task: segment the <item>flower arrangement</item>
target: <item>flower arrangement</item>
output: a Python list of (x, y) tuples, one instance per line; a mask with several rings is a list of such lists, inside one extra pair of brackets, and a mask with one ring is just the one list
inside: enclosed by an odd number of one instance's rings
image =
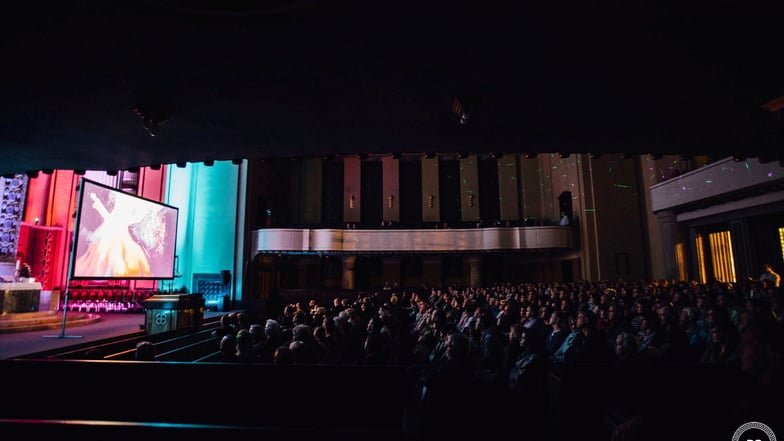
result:
[(31, 266), (27, 263), (21, 263), (17, 272), (17, 278), (30, 278), (32, 275), (32, 271)]

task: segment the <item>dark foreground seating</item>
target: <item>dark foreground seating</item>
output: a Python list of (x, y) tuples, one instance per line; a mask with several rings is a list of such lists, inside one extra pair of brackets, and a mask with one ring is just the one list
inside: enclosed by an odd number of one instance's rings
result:
[[(340, 434), (342, 439), (395, 439), (403, 439), (404, 413), (415, 380), (404, 366), (325, 366), (207, 363), (47, 360), (0, 360), (0, 369), (5, 379), (2, 423), (32, 434), (64, 433), (52, 428), (68, 420), (77, 420), (61, 429), (75, 433), (109, 431), (108, 427), (124, 427), (127, 432), (148, 433), (168, 430), (174, 437), (196, 429), (287, 434)], [(103, 422), (97, 424), (78, 421)]]
[[(552, 409), (554, 420), (551, 426), (561, 432), (553, 435), (553, 439), (610, 439), (612, 432), (621, 424), (638, 415), (654, 415), (668, 424), (668, 429), (685, 434), (700, 433), (707, 434), (717, 426), (716, 416), (724, 414), (742, 399), (743, 395), (748, 391), (749, 378), (734, 365), (694, 363), (649, 363), (641, 362), (626, 364), (580, 364), (567, 369), (550, 371), (548, 378), (548, 389), (556, 408)], [(739, 425), (734, 422), (724, 422), (729, 427), (721, 433), (731, 438), (733, 429)], [(679, 433), (672, 433), (667, 436), (674, 440)]]

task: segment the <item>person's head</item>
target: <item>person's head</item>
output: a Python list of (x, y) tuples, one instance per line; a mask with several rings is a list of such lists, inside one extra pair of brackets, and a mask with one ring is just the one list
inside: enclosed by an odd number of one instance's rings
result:
[(774, 326), (755, 323), (745, 328), (740, 337), (740, 341), (738, 352), (740, 366), (743, 371), (756, 375), (764, 375), (780, 368), (784, 359), (781, 330)]
[(279, 323), (275, 320), (271, 319), (267, 319), (264, 330), (267, 338), (276, 338), (280, 337), (281, 333), (281, 327)]
[(235, 350), (235, 354), (238, 359), (248, 359), (253, 349), (253, 339), (251, 334), (249, 330), (245, 329), (241, 329), (236, 333)]
[(156, 352), (154, 344), (150, 341), (141, 341), (136, 344), (135, 353), (135, 359), (139, 361), (154, 361), (156, 356)]
[(459, 333), (452, 333), (447, 336), (446, 345), (446, 350), (445, 354), (448, 359), (452, 361), (465, 361), (470, 359), (470, 341), (468, 337)]
[(519, 341), (520, 349), (524, 351), (535, 352), (539, 352), (543, 349), (541, 340), (537, 338), (537, 332), (531, 328), (521, 328), (520, 333)]
[(221, 339), (219, 346), (219, 350), (220, 352), (226, 360), (234, 360), (236, 356), (236, 334), (225, 334)]
[(596, 314), (589, 310), (578, 312), (576, 322), (576, 328), (583, 330), (589, 330), (594, 328), (596, 324)]
[(275, 349), (273, 357), (273, 364), (294, 364), (294, 355), (288, 345), (281, 345)]
[(256, 323), (249, 326), (249, 331), (252, 337), (253, 337), (254, 343), (262, 342), (266, 337), (265, 331), (263, 326), (257, 323)]
[(292, 329), (292, 339), (294, 340), (307, 341), (312, 335), (312, 330), (310, 326), (305, 324), (296, 324)]
[(623, 331), (616, 336), (614, 349), (617, 356), (622, 360), (626, 360), (638, 353), (638, 340), (633, 334)]

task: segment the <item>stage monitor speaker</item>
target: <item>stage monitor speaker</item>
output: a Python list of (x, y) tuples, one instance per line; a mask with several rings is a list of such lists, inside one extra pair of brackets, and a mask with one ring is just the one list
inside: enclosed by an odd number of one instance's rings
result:
[(221, 274), (222, 282), (224, 285), (228, 285), (230, 283), (231, 279), (231, 274), (230, 270), (221, 270)]

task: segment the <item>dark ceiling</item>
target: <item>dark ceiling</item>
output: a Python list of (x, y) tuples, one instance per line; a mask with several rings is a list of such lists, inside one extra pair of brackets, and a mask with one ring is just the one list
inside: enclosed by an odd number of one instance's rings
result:
[[(784, 94), (784, 59), (781, 44), (783, 1), (724, 0), (635, 2), (621, 1), (394, 1), (323, 0), (213, 1), (142, 0), (109, 2), (84, 0), (46, 3), (18, 2), (2, 15), (1, 46), (0, 175), (42, 169), (121, 169), (158, 163), (334, 154), (413, 152), (534, 152), (671, 153), (783, 157), (784, 121), (781, 113), (764, 109), (762, 105)], [(462, 125), (455, 102), (468, 117)]]

